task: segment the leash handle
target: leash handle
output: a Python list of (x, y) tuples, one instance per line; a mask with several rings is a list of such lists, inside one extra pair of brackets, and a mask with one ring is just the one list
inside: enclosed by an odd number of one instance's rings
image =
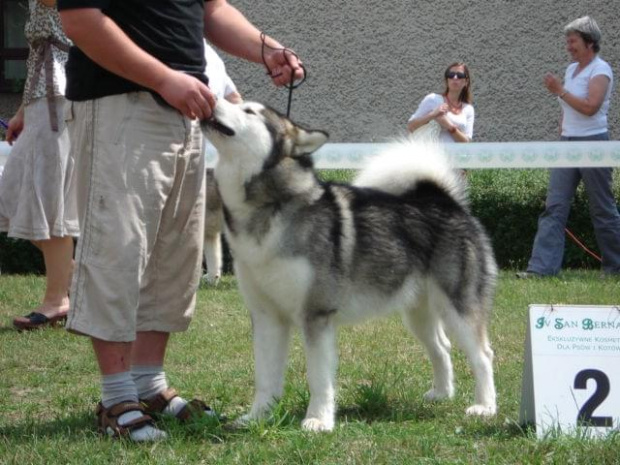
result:
[[(261, 57), (264, 65), (267, 70), (267, 75), (273, 78), (282, 75), (280, 74), (276, 75), (272, 74), (272, 71), (267, 64), (265, 58), (265, 48), (268, 48), (272, 50), (281, 50), (285, 59), (291, 70), (293, 69), (289, 58), (290, 54), (299, 60), (298, 54), (287, 48), (277, 48), (267, 45), (265, 41), (266, 37), (266, 33), (261, 32), (260, 36), (261, 42)], [(299, 82), (295, 83), (294, 72), (291, 73), (291, 79), (289, 84), (284, 86), (289, 90), (286, 116), (290, 118), (290, 113), (292, 102), (292, 98), (293, 90), (299, 87), (307, 79), (307, 69), (300, 63), (299, 65), (303, 72), (303, 76)]]

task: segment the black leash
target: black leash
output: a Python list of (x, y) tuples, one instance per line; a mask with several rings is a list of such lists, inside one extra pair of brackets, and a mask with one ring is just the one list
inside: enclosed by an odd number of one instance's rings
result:
[[(264, 32), (261, 32), (260, 38), (262, 43), (261, 50), (261, 55), (263, 63), (267, 71), (267, 75), (273, 78), (280, 75), (273, 75), (271, 70), (265, 60), (265, 49), (266, 47), (272, 50), (281, 50), (290, 68), (293, 69), (289, 58), (290, 54), (299, 60), (298, 54), (287, 48), (276, 48), (266, 45), (265, 40), (266, 36)], [(285, 86), (289, 89), (286, 117), (289, 119), (292, 101), (293, 90), (299, 87), (307, 79), (307, 72), (305, 67), (301, 64), (299, 64), (303, 72), (303, 77), (299, 82), (295, 84), (294, 72), (291, 71), (291, 79), (289, 84)]]

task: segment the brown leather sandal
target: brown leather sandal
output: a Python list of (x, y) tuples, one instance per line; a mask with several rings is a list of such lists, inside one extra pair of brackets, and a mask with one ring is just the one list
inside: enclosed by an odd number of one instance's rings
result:
[[(136, 430), (148, 425), (155, 427), (152, 417), (144, 413), (144, 406), (139, 403), (127, 401), (116, 404), (108, 409), (105, 408), (101, 402), (98, 403), (96, 412), (97, 418), (98, 431), (102, 434), (117, 438), (128, 437), (132, 431)], [(142, 416), (123, 425), (118, 425), (118, 417), (130, 411), (138, 411), (144, 414)]]
[[(148, 415), (160, 416), (173, 398), (178, 397), (177, 391), (173, 388), (168, 388), (151, 398), (139, 401), (143, 404), (144, 410)], [(204, 416), (215, 416), (215, 412), (201, 400), (197, 399), (194, 399), (190, 401), (177, 413), (176, 418), (182, 422), (185, 422), (193, 418)]]

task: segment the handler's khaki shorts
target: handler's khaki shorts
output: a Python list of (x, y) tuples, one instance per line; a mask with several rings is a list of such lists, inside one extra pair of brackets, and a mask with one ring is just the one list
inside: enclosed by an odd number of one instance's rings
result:
[(82, 235), (78, 243), (71, 295), (71, 305), (67, 325), (68, 330), (108, 341), (134, 341), (137, 331), (177, 332), (187, 329), (195, 306), (195, 296), (201, 275), (205, 185), (205, 172), (201, 133), (198, 123), (189, 120), (176, 111), (160, 104), (147, 92), (138, 92), (73, 103), (67, 106), (67, 121), (72, 144), (71, 149), (76, 159), (78, 206)]

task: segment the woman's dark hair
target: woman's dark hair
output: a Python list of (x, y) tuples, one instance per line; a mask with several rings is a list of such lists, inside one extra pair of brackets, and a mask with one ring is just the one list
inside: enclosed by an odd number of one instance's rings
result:
[(452, 68), (457, 67), (463, 67), (466, 77), (466, 86), (462, 90), (459, 96), (459, 102), (464, 102), (472, 105), (473, 99), (473, 95), (471, 89), (471, 76), (468, 68), (466, 64), (462, 62), (454, 62), (447, 67), (444, 73), (445, 81), (445, 89), (443, 93), (444, 96), (447, 96), (449, 90), (448, 85), (448, 81), (447, 74)]

